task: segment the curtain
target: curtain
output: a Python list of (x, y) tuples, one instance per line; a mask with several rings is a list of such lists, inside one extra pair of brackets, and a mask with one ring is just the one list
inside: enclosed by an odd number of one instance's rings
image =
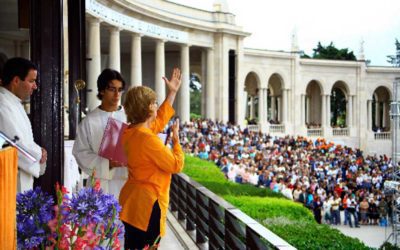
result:
[(16, 249), (16, 205), (17, 183), (17, 150), (12, 147), (8, 147), (4, 149), (0, 149), (0, 218), (0, 243), (1, 249), (8, 250), (12, 250)]

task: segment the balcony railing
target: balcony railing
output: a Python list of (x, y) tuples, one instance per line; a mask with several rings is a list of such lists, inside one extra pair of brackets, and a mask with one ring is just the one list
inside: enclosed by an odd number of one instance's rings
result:
[(260, 130), (260, 129), (259, 125), (253, 125), (255, 124), (251, 125), (248, 125), (247, 127), (249, 132), (259, 132)]
[(196, 182), (192, 180), (184, 174), (173, 175), (170, 193), (170, 210), (177, 215), (178, 220), (185, 223), (186, 230), (188, 233), (199, 246), (208, 246), (208, 249), (296, 249), (288, 243), (229, 203)]
[(310, 129), (307, 129), (307, 136), (310, 137), (321, 137), (323, 136), (323, 132), (322, 128), (314, 128)]
[(347, 128), (333, 128), (333, 131), (332, 129), (333, 136), (349, 136), (349, 129)]
[(270, 124), (269, 127), (269, 132), (272, 133), (285, 133), (285, 125), (281, 124)]
[(391, 140), (391, 132), (375, 132), (374, 135), (374, 139), (377, 140)]

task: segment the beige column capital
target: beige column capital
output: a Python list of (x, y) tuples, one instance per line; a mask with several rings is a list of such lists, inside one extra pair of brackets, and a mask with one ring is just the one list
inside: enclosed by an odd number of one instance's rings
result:
[(97, 24), (95, 23), (101, 24), (99, 23), (104, 22), (102, 20), (96, 17), (92, 16), (87, 16), (86, 19), (89, 23), (90, 24)]

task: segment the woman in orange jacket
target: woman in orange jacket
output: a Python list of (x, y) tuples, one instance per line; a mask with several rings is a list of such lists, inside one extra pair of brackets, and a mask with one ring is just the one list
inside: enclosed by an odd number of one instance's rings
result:
[(134, 87), (128, 90), (124, 104), (127, 119), (130, 124), (123, 134), (122, 141), (128, 160), (128, 179), (121, 191), (119, 199), (122, 209), (120, 217), (125, 226), (125, 249), (141, 249), (148, 245), (152, 245), (158, 236), (165, 236), (167, 207), (169, 202), (169, 192), (171, 180), (171, 174), (180, 172), (183, 168), (184, 156), (179, 141), (179, 124), (177, 120), (172, 127), (172, 138), (173, 146), (171, 151), (156, 135), (162, 131), (174, 114), (172, 106), (181, 83), (181, 70), (174, 68), (171, 79), (163, 78), (169, 90), (167, 97), (159, 108), (156, 99), (156, 94), (152, 89), (142, 86)]

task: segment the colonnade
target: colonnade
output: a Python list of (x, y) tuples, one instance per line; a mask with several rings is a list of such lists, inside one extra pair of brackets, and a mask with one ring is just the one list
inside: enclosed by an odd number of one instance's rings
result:
[[(87, 106), (89, 110), (93, 110), (101, 103), (97, 98), (97, 78), (101, 72), (101, 47), (100, 38), (101, 22), (98, 18), (92, 17), (88, 17), (87, 55), (88, 60), (87, 65)], [(180, 67), (182, 74), (182, 84), (177, 97), (178, 106), (176, 111), (183, 122), (190, 121), (190, 44), (184, 43), (179, 44), (180, 50)], [(166, 87), (162, 77), (164, 76), (169, 77), (169, 72), (165, 72), (165, 61), (166, 43), (173, 42), (163, 39), (153, 38), (155, 42), (154, 83), (158, 101), (160, 102), (164, 100), (166, 95)], [(128, 84), (129, 87), (142, 85), (143, 70), (142, 65), (142, 40), (143, 34), (131, 32), (130, 61), (130, 70), (131, 78)], [(206, 54), (206, 75), (202, 83), (207, 86), (207, 101), (205, 105), (205, 113), (207, 118), (215, 119), (215, 96), (214, 73), (214, 53), (213, 48), (208, 48), (204, 47)], [(121, 72), (121, 43), (120, 38), (122, 29), (118, 27), (111, 27), (108, 29), (109, 35), (109, 63), (108, 67)]]

